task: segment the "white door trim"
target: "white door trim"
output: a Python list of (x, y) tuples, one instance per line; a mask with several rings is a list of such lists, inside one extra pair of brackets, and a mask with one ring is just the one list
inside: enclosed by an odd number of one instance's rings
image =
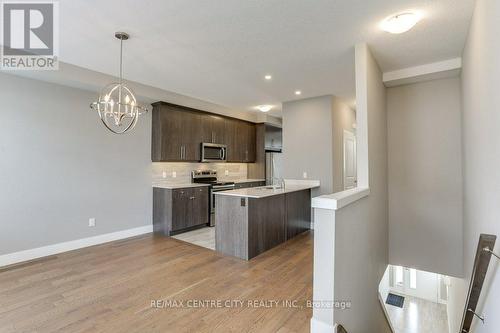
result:
[[(356, 135), (352, 132), (344, 129), (343, 134), (343, 147), (342, 145), (343, 153), (343, 186), (344, 190), (352, 189), (353, 187), (351, 186), (346, 186), (347, 182), (346, 183), (347, 176), (346, 178), (347, 170), (347, 165), (346, 161), (347, 161), (346, 151), (345, 146), (346, 148), (346, 139), (348, 138), (353, 140), (354, 142), (354, 153), (357, 154), (357, 148)], [(354, 187), (358, 187), (357, 186), (357, 157), (355, 156), (354, 160), (355, 166), (354, 164), (354, 169), (356, 174), (354, 176), (356, 180), (354, 181), (355, 185)]]

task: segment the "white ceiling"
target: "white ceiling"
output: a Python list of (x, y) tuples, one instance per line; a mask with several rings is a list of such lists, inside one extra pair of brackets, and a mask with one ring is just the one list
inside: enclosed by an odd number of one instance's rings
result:
[[(127, 31), (132, 38), (124, 44), (124, 71), (127, 79), (211, 102), (238, 110), (250, 110), (258, 104), (273, 104), (279, 109), (283, 101), (328, 94), (334, 94), (348, 100), (354, 99), (354, 45), (359, 42), (368, 42), (383, 71), (388, 71), (458, 57), (462, 52), (475, 0), (218, 0), (214, 1), (174, 0), (64, 0), (60, 2), (60, 59), (65, 62), (115, 76), (118, 71), (119, 42), (113, 36), (115, 31)], [(415, 9), (424, 12), (424, 19), (410, 32), (400, 35), (392, 35), (378, 30), (378, 23), (387, 16), (407, 9)], [(272, 81), (264, 81), (263, 76), (268, 73), (273, 75)], [(303, 92), (300, 97), (293, 95), (298, 88)]]

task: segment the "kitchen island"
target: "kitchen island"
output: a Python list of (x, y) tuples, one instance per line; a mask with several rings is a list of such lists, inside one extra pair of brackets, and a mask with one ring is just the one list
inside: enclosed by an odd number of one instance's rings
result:
[(216, 193), (216, 250), (224, 254), (248, 260), (302, 233), (310, 229), (311, 217), (311, 189), (319, 186), (319, 182), (315, 181), (305, 182), (288, 182), (284, 188), (258, 187), (225, 191)]

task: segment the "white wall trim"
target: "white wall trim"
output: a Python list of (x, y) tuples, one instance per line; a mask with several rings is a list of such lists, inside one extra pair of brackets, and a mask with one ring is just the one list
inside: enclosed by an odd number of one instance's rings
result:
[(462, 58), (455, 58), (448, 60), (417, 66), (402, 69), (383, 73), (383, 81), (386, 87), (391, 87), (400, 85), (413, 83), (449, 77), (459, 76), (462, 65)]
[(339, 209), (348, 205), (370, 194), (370, 189), (365, 187), (359, 187), (351, 189), (331, 194), (319, 196), (312, 199), (312, 207), (317, 208), (335, 210)]
[(147, 225), (145, 226), (94, 236), (50, 245), (32, 249), (6, 254), (0, 256), (0, 267), (6, 266), (23, 262), (36, 259), (61, 253), (87, 247), (100, 244), (132, 237), (153, 232), (153, 225)]
[(311, 333), (330, 333), (335, 332), (336, 326), (332, 326), (319, 320), (315, 318), (311, 318), (310, 323), (310, 327)]

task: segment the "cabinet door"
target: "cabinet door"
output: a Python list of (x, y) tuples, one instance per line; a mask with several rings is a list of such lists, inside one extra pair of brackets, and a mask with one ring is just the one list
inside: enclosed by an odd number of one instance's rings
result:
[(247, 158), (248, 153), (247, 146), (248, 139), (247, 134), (247, 126), (246, 122), (238, 121), (237, 125), (236, 136), (236, 147), (237, 161), (240, 162), (245, 162)]
[(310, 229), (311, 217), (311, 194), (310, 190), (304, 190), (302, 191), (290, 192), (285, 195), (286, 205), (286, 234), (287, 240), (292, 238)]
[(227, 162), (241, 162), (241, 156), (239, 147), (238, 142), (239, 144), (238, 137), (238, 121), (231, 119), (225, 119), (225, 143), (227, 146)]
[(256, 149), (256, 134), (255, 125), (246, 122), (240, 121), (238, 128), (238, 144), (240, 151), (240, 161), (249, 163), (255, 161)]
[(246, 162), (252, 163), (255, 162), (256, 158), (256, 128), (254, 124), (247, 124), (247, 149)]
[(180, 161), (182, 158), (182, 136), (183, 112), (167, 106), (159, 106), (153, 110), (153, 123), (152, 160), (155, 161)]
[(182, 119), (182, 143), (184, 151), (183, 156), (183, 160), (194, 162), (199, 162), (201, 159), (201, 147), (202, 137), (201, 132), (202, 128), (201, 115), (193, 112), (184, 112)]
[(225, 134), (224, 136), (225, 129), (225, 119), (221, 117), (214, 115), (202, 115), (202, 128), (203, 126), (202, 134), (203, 142), (210, 143), (214, 143), (225, 144)]
[(172, 231), (180, 230), (188, 227), (190, 222), (190, 207), (191, 209), (190, 190), (192, 189), (174, 189), (172, 195)]
[(190, 226), (205, 224), (209, 223), (209, 196), (208, 187), (202, 187), (198, 188), (194, 188), (193, 190), (191, 202), (192, 206), (191, 213), (192, 211), (192, 218), (190, 222)]

